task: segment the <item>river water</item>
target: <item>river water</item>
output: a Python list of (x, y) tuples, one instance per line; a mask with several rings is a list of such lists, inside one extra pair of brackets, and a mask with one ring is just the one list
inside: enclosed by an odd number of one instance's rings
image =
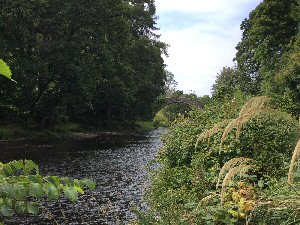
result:
[(39, 165), (41, 174), (46, 175), (53, 175), (66, 176), (74, 178), (92, 178), (97, 185), (96, 191), (92, 192), (88, 191), (82, 196), (76, 204), (71, 204), (68, 200), (64, 198), (57, 202), (52, 202), (46, 204), (41, 215), (37, 216), (15, 216), (4, 221), (6, 225), (16, 225), (20, 224), (24, 225), (63, 224), (78, 224), (82, 225), (103, 224), (126, 224), (135, 217), (130, 208), (136, 205), (142, 208), (146, 207), (142, 200), (143, 196), (149, 185), (148, 181), (149, 177), (146, 171), (146, 167), (155, 157), (161, 145), (160, 136), (163, 130), (159, 129), (144, 135), (105, 135), (81, 138), (75, 141), (40, 141), (31, 140), (6, 143), (4, 142), (0, 143), (0, 161), (5, 162), (22, 159), (31, 159)]

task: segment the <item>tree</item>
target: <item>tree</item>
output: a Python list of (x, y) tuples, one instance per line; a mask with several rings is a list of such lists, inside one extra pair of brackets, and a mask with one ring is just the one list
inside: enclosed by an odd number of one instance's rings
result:
[(296, 35), (298, 31), (298, 22), (292, 17), (291, 13), (293, 9), (297, 4), (297, 0), (288, 0), (284, 1), (280, 0), (265, 0), (260, 4), (250, 13), (249, 18), (244, 20), (241, 25), (241, 28), (243, 32), (241, 42), (239, 42), (236, 48), (237, 52), (235, 59), (237, 62), (238, 69), (250, 79), (256, 86), (252, 93), (260, 93), (261, 87), (260, 87), (262, 80), (269, 80), (273, 78), (271, 74), (266, 72), (279, 67), (278, 63), (281, 57), (287, 49), (292, 37)]
[[(140, 117), (147, 117), (153, 113), (151, 111), (156, 98), (163, 93), (164, 77), (164, 67), (162, 54), (165, 50), (165, 44), (159, 41), (159, 37), (156, 33), (155, 22), (156, 18), (154, 0), (137, 0), (133, 1), (121, 0), (106, 1), (102, 0), (92, 2), (88, 0), (77, 1), (69, 0), (63, 2), (56, 0), (36, 0), (32, 2), (1, 0), (0, 29), (5, 32), (0, 32), (0, 57), (5, 59), (13, 68), (16, 80), (23, 84), (19, 86), (12, 84), (1, 86), (1, 104), (12, 105), (18, 112), (21, 117), (25, 117), (29, 122), (36, 121), (41, 127), (46, 127), (54, 123), (59, 122), (61, 117), (77, 121), (97, 121), (101, 124), (110, 124), (110, 120), (122, 121), (127, 120), (134, 120)], [(147, 106), (142, 105), (146, 100)]]
[(253, 84), (251, 79), (243, 74), (235, 67), (223, 67), (223, 68), (217, 76), (215, 82), (212, 87), (212, 98), (221, 100), (227, 98), (231, 98), (234, 96), (234, 92), (238, 89), (244, 93), (250, 94), (253, 90), (253, 88), (254, 84)]
[(177, 88), (178, 83), (174, 78), (174, 74), (171, 72), (167, 70), (165, 70), (166, 77), (165, 88), (165, 95), (168, 95), (166, 96), (173, 94), (176, 90), (176, 86)]

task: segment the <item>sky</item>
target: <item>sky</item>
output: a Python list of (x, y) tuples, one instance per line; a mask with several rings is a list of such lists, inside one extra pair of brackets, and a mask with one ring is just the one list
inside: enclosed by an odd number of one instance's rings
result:
[(233, 58), (236, 52), (235, 47), (240, 40), (242, 35), (240, 28), (240, 24), (261, 1), (259, 0), (161, 0), (156, 0), (156, 6), (158, 19), (157, 26), (160, 30), (161, 37), (160, 40), (170, 45), (168, 49), (169, 57), (164, 57), (167, 70), (174, 74), (175, 79), (178, 83), (177, 89), (189, 93), (193, 92), (199, 96), (207, 95), (211, 95), (211, 89), (217, 75), (224, 66), (234, 66)]

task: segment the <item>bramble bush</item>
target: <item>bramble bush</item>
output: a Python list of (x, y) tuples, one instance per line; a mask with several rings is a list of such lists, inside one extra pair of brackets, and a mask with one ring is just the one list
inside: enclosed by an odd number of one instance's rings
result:
[[(161, 165), (158, 170), (153, 171), (151, 179), (151, 187), (146, 196), (147, 201), (151, 209), (148, 213), (138, 213), (140, 224), (246, 224), (280, 224), (285, 221), (291, 221), (297, 217), (299, 197), (291, 192), (300, 186), (295, 174), (295, 183), (289, 187), (286, 181), (288, 169), (294, 148), (300, 136), (300, 129), (299, 124), (295, 118), (271, 105), (272, 99), (265, 96), (251, 98), (245, 103), (245, 96), (237, 96), (232, 100), (221, 103), (216, 102), (206, 106), (204, 110), (191, 112), (187, 118), (179, 118), (162, 139), (164, 144), (158, 156), (158, 161)], [(289, 205), (289, 208), (283, 208), (284, 204)], [(282, 215), (282, 219), (278, 215)]]

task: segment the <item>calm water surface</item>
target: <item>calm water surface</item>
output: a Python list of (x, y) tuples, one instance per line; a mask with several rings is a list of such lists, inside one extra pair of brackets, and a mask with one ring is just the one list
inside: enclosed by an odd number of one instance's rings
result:
[(44, 213), (39, 216), (28, 216), (16, 217), (5, 221), (5, 224), (17, 225), (20, 224), (24, 225), (63, 224), (89, 224), (125, 224), (129, 221), (134, 218), (134, 214), (129, 210), (132, 206), (137, 205), (145, 207), (142, 201), (145, 192), (148, 186), (148, 175), (145, 168), (154, 158), (158, 151), (161, 145), (160, 136), (163, 131), (159, 129), (142, 136), (135, 135), (110, 135), (81, 139), (74, 141), (56, 141), (55, 143), (47, 141), (36, 141), (32, 140), (9, 143), (0, 142), (0, 161), (7, 162), (16, 159), (30, 159), (36, 162), (40, 166), (40, 170), (43, 175), (53, 175), (66, 176), (74, 178), (91, 178), (97, 183), (97, 190), (94, 192), (88, 192), (80, 198), (79, 202), (71, 205), (67, 199), (63, 199), (58, 202), (50, 203), (45, 205)]

